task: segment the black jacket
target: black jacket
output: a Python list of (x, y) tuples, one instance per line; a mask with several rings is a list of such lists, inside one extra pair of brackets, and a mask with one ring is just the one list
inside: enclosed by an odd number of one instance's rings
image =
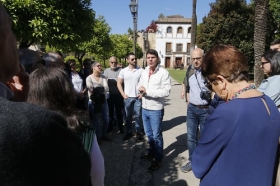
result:
[(90, 177), (90, 160), (88, 155), (85, 151), (79, 137), (67, 128), (66, 121), (62, 116), (38, 106), (25, 103), (12, 102), (0, 97), (0, 186), (60, 186), (64, 185), (71, 186), (79, 186), (88, 185)]

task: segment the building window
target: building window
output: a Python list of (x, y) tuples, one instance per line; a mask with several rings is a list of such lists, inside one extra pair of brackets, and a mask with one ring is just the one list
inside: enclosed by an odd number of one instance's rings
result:
[(183, 45), (181, 44), (177, 44), (176, 47), (176, 51), (178, 52), (182, 52), (183, 50), (182, 51)]
[(172, 28), (170, 27), (167, 28), (167, 33), (172, 33)]
[(183, 31), (182, 27), (178, 27), (177, 32), (177, 33), (182, 34), (183, 32)]
[(192, 43), (187, 43), (187, 54), (190, 54), (191, 44)]
[(188, 34), (192, 33), (191, 32), (191, 27), (189, 27), (188, 30)]
[(171, 52), (172, 51), (171, 47), (171, 43), (166, 43), (166, 52)]

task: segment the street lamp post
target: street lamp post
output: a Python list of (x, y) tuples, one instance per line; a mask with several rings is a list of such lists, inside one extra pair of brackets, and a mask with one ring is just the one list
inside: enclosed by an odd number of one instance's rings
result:
[(136, 38), (137, 40), (136, 35), (137, 26), (138, 6), (138, 0), (131, 0), (131, 3), (129, 5), (130, 10), (133, 17), (134, 30), (133, 31), (133, 51), (136, 56)]

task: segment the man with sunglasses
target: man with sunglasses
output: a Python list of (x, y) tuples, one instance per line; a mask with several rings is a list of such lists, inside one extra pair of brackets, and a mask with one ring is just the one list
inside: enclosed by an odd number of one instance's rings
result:
[(195, 48), (191, 53), (192, 66), (190, 70), (188, 70), (184, 81), (182, 93), (181, 97), (183, 98), (186, 97), (186, 102), (188, 103), (187, 114), (187, 133), (188, 135), (187, 140), (187, 144), (189, 151), (189, 159), (188, 157), (189, 162), (185, 165), (181, 167), (181, 171), (186, 173), (192, 170), (191, 163), (192, 159), (192, 155), (197, 144), (197, 139), (198, 129), (200, 126), (200, 131), (202, 131), (204, 126), (204, 122), (208, 112), (209, 106), (209, 101), (207, 101), (203, 98), (208, 90), (205, 86), (205, 80), (202, 76), (201, 71), (201, 66), (203, 54), (203, 50), (199, 48)]
[(123, 98), (117, 86), (117, 79), (119, 74), (121, 70), (121, 68), (117, 67), (118, 64), (117, 59), (115, 56), (111, 56), (109, 59), (110, 68), (105, 69), (103, 75), (107, 77), (109, 89), (109, 96), (108, 100), (109, 114), (109, 122), (108, 131), (112, 131), (113, 129), (113, 124), (115, 120), (115, 112), (116, 110), (116, 115), (119, 131), (119, 133), (124, 134), (123, 125), (123, 112), (122, 114), (123, 106)]
[[(118, 78), (117, 85), (120, 92), (124, 99), (124, 104), (126, 115), (126, 122), (127, 130), (126, 134), (123, 139), (124, 141), (129, 139), (133, 136), (132, 131), (132, 117), (134, 113), (135, 120), (135, 124), (136, 138), (139, 140), (143, 140), (143, 136), (141, 132), (142, 120), (142, 115), (141, 111), (142, 107), (142, 100), (139, 95), (138, 92), (137, 86), (143, 69), (137, 66), (137, 60), (134, 53), (129, 53), (126, 58), (127, 60), (128, 66), (120, 71)], [(122, 85), (124, 82), (124, 90)]]

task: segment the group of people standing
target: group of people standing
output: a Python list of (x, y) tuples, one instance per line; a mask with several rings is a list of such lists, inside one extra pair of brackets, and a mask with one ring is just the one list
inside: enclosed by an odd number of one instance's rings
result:
[[(130, 53), (127, 58), (129, 65), (123, 69), (114, 68), (117, 62), (115, 57), (110, 58), (111, 68), (101, 73), (101, 63), (86, 61), (82, 70), (77, 73), (76, 64), (72, 59), (65, 64), (60, 53), (56, 52), (49, 52), (45, 54), (41, 54), (29, 50), (17, 49), (16, 40), (11, 29), (12, 25), (11, 19), (4, 7), (0, 4), (0, 38), (1, 42), (0, 53), (0, 111), (1, 124), (0, 131), (1, 137), (0, 152), (0, 185), (27, 185), (31, 186), (46, 185), (104, 185), (105, 171), (103, 157), (97, 142), (99, 137), (103, 140), (111, 140), (106, 136), (108, 120), (108, 111), (112, 110), (109, 116), (113, 117), (113, 112), (120, 113), (121, 103), (125, 103), (127, 130), (123, 140), (128, 140), (132, 133), (132, 115), (137, 113), (136, 135), (138, 139), (144, 138), (141, 133), (142, 121), (150, 144), (148, 155), (153, 158), (149, 170), (155, 170), (160, 167), (163, 154), (163, 141), (161, 127), (163, 113), (163, 97), (168, 96), (171, 88), (169, 73), (159, 65), (159, 57), (157, 51), (151, 49), (147, 53), (147, 62), (149, 66), (144, 70), (137, 67), (135, 54)], [(93, 110), (91, 114), (85, 115), (83, 110), (86, 106), (82, 100), (88, 98), (87, 111)], [(120, 133), (124, 133), (122, 123), (122, 116), (118, 114), (117, 119), (119, 123)], [(102, 129), (98, 129), (99, 120), (103, 120)], [(92, 72), (87, 71), (86, 65)], [(109, 97), (105, 97), (109, 91)], [(156, 117), (155, 126), (153, 124)]]
[[(126, 121), (127, 129), (123, 140), (128, 140), (133, 136), (132, 118), (134, 113), (135, 121), (135, 130), (137, 139), (144, 139), (141, 132), (142, 122), (149, 145), (147, 153), (139, 158), (152, 161), (149, 170), (157, 170), (161, 166), (163, 155), (162, 121), (164, 113), (164, 98), (170, 94), (171, 82), (168, 71), (160, 66), (160, 61), (157, 51), (152, 49), (147, 51), (146, 56), (148, 66), (144, 70), (138, 67), (135, 54), (129, 53), (127, 57), (128, 66), (122, 69), (116, 68), (117, 58), (110, 57), (110, 68), (103, 73), (99, 62), (89, 62), (83, 66), (89, 66), (90, 72), (83, 68), (79, 78), (74, 61), (68, 63), (72, 73), (67, 73), (65, 65), (59, 53), (46, 53), (43, 57), (37, 55), (24, 62), (24, 57), (17, 51), (16, 40), (11, 29), (12, 25), (11, 18), (0, 3), (0, 122), (0, 185), (27, 185), (32, 186), (43, 185), (67, 185), (71, 186), (104, 185), (104, 160), (98, 144), (98, 139), (110, 141), (111, 140), (106, 134), (116, 112), (116, 116), (120, 133), (124, 133), (122, 122), (122, 102), (126, 113)], [(187, 119), (187, 125), (189, 156), (189, 162), (180, 168), (184, 173), (193, 170), (196, 177), (201, 179), (200, 185), (261, 185), (274, 185), (279, 159), (278, 152), (280, 131), (280, 116), (279, 112), (280, 98), (280, 53), (277, 49), (267, 51), (262, 57), (261, 66), (268, 78), (263, 81), (258, 88), (248, 81), (248, 63), (243, 53), (233, 46), (218, 45), (213, 47), (204, 55), (203, 50), (199, 48), (192, 50), (192, 66), (188, 69), (181, 97), (185, 99), (188, 104)], [(89, 119), (78, 110), (85, 107), (89, 112)], [(275, 42), (271, 47), (279, 47), (280, 43)], [(81, 100), (87, 98), (87, 106)], [(198, 141), (198, 131), (202, 132)], [(32, 51), (27, 56), (33, 55)]]
[[(186, 173), (192, 170), (195, 176), (201, 179), (200, 185), (275, 185), (279, 158), (277, 151), (279, 146), (280, 127), (280, 51), (280, 42), (274, 41), (270, 50), (263, 54), (261, 60), (261, 67), (268, 78), (263, 80), (258, 88), (248, 80), (248, 65), (247, 60), (243, 53), (233, 46), (221, 45), (214, 46), (204, 55), (203, 50), (199, 48), (194, 49), (191, 54), (192, 64), (187, 71), (184, 81), (181, 96), (188, 103), (187, 114), (187, 142), (189, 153), (189, 158), (187, 164), (181, 167), (181, 171)], [(212, 92), (211, 99), (209, 99), (209, 92)]]

